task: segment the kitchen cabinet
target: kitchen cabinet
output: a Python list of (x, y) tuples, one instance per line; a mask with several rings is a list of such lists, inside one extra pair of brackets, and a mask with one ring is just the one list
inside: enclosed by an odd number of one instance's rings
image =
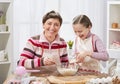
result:
[(107, 6), (107, 47), (109, 54), (110, 58), (118, 58), (116, 59), (120, 58), (120, 10), (119, 12), (120, 8), (120, 1), (108, 1)]
[[(0, 60), (0, 84), (2, 84), (4, 80), (5, 80), (7, 76), (10, 71), (12, 54), (13, 50), (12, 52), (13, 49), (12, 42), (13, 44), (12, 40), (12, 36), (13, 38), (12, 33), (12, 20), (13, 22), (12, 17), (12, 13), (13, 15), (12, 10), (12, 1), (10, 0), (0, 0), (0, 53), (1, 51), (0, 58), (1, 58), (5, 56), (6, 57), (2, 60)], [(2, 52), (3, 51), (5, 52)]]

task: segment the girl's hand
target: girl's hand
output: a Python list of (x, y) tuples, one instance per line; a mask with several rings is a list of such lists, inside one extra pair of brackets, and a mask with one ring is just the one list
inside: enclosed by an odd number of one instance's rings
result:
[(45, 65), (51, 65), (55, 64), (54, 60), (50, 58), (46, 57), (43, 59), (44, 66)]
[(84, 62), (85, 57), (87, 56), (91, 57), (92, 53), (93, 52), (88, 51), (84, 51), (79, 53), (78, 53), (76, 58), (77, 62)]
[(83, 62), (85, 57), (84, 54), (79, 53), (76, 57), (76, 62)]

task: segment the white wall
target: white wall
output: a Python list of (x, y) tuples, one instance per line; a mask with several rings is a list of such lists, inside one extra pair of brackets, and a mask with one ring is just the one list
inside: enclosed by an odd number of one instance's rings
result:
[(14, 56), (13, 58), (14, 62), (14, 66), (16, 66), (16, 63), (19, 58), (19, 54), (20, 54), (26, 42), (26, 41), (30, 36), (38, 34), (41, 32), (42, 32), (41, 21), (43, 15), (47, 12), (52, 9), (59, 11), (64, 20), (63, 24), (61, 28), (60, 34), (66, 41), (71, 40), (75, 37), (73, 36), (75, 36), (73, 31), (71, 22), (72, 22), (73, 17), (79, 14), (85, 14), (89, 16), (93, 23), (93, 27), (92, 29), (93, 33), (96, 33), (105, 43), (106, 41), (106, 0), (70, 0), (14, 0), (14, 26), (13, 30), (14, 32), (13, 36), (14, 34)]

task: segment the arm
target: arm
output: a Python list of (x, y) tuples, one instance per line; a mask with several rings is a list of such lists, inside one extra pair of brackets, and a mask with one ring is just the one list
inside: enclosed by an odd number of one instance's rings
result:
[(36, 45), (36, 41), (32, 39), (29, 39), (26, 44), (25, 48), (24, 48), (22, 53), (21, 53), (19, 61), (18, 60), (18, 65), (23, 66), (26, 68), (33, 69), (31, 68), (36, 68), (42, 66), (43, 63), (43, 59), (36, 56), (36, 59), (35, 57), (36, 53), (35, 52), (37, 46)]
[(107, 51), (104, 46), (102, 41), (101, 40), (98, 36), (94, 36), (93, 39), (93, 44), (95, 49), (94, 50), (94, 51), (91, 56), (93, 58), (104, 61), (107, 61), (109, 57)]
[(62, 44), (62, 46), (60, 50), (60, 54), (61, 52), (60, 57), (61, 62), (68, 62), (68, 57), (67, 48), (67, 44), (64, 42), (62, 42), (61, 46)]

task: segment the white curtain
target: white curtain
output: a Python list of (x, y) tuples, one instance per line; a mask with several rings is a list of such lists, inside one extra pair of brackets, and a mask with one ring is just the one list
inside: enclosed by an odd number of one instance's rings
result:
[(79, 13), (82, 14), (86, 14), (91, 20), (93, 24), (92, 31), (94, 33), (98, 35), (104, 42), (105, 44), (106, 40), (105, 42), (107, 28), (105, 27), (107, 26), (106, 21), (107, 20), (106, 15), (107, 12), (106, 11), (107, 7), (106, 9), (107, 4), (107, 0), (90, 0), (92, 1), (86, 0), (79, 0), (78, 4), (79, 3), (81, 4), (77, 5), (80, 7), (78, 7), (79, 9)]
[(93, 26), (92, 28), (92, 32), (96, 34), (102, 39), (106, 46), (106, 30), (107, 32), (106, 23), (106, 12), (107, 14), (106, 10), (107, 0), (90, 0), (92, 1), (88, 0), (60, 0), (60, 12), (63, 17), (64, 22), (61, 29), (62, 31), (60, 32), (61, 36), (65, 38), (66, 42), (67, 41), (73, 38), (74, 38), (73, 30), (72, 26), (72, 22), (71, 22), (73, 18), (74, 17), (79, 14), (84, 14), (88, 16), (92, 22)]
[(16, 65), (19, 58), (20, 53), (22, 52), (23, 48), (24, 47), (26, 42), (29, 37), (35, 35), (40, 34), (40, 33), (42, 30), (41, 23), (41, 19), (43, 14), (44, 8), (43, 9), (44, 2), (40, 0), (14, 0), (13, 5), (14, 5), (13, 9), (14, 7), (13, 11), (14, 17), (13, 32), (14, 39), (13, 39), (14, 44), (13, 47), (14, 45), (14, 50), (13, 50), (14, 55), (12, 59), (13, 61), (14, 59), (13, 63), (14, 69)]

